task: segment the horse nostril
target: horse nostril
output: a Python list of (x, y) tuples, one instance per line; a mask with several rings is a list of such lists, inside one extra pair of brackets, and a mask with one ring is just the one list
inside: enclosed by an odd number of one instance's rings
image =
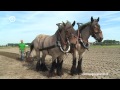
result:
[(99, 38), (102, 40), (103, 40), (103, 38)]
[(100, 42), (104, 39), (102, 38), (101, 38), (97, 41)]

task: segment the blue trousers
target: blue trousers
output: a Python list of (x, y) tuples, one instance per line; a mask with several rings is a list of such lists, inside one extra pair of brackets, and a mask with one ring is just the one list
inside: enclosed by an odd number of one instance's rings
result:
[(21, 60), (24, 60), (24, 51), (21, 51)]

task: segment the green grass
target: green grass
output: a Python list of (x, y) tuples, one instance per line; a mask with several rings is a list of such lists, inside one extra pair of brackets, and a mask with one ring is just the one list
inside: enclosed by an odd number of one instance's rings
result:
[(91, 45), (90, 48), (120, 48), (120, 45)]

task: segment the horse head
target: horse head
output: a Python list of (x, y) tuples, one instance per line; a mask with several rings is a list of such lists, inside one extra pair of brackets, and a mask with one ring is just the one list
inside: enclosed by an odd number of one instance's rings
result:
[(77, 35), (75, 33), (75, 29), (73, 28), (75, 24), (75, 21), (71, 24), (68, 20), (65, 24), (64, 22), (56, 24), (58, 27), (58, 29), (62, 37), (63, 38), (65, 39), (69, 39), (70, 43), (71, 43), (75, 44), (77, 41)]
[(103, 36), (100, 26), (98, 22), (99, 22), (99, 16), (98, 19), (93, 19), (93, 17), (91, 17), (91, 33), (92, 37), (93, 37), (99, 42), (101, 42), (103, 40)]

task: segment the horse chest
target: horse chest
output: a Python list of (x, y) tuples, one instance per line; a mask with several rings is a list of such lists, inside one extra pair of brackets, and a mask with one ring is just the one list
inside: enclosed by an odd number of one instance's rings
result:
[(76, 47), (78, 52), (82, 54), (84, 52), (85, 52), (86, 49), (82, 46), (79, 44), (80, 45), (76, 45), (78, 46)]

